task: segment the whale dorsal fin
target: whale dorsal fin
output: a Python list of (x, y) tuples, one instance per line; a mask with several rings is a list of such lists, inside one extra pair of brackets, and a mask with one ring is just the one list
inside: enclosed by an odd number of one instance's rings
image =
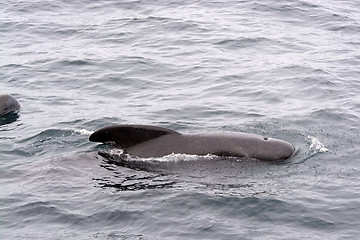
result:
[(150, 140), (156, 138), (169, 134), (181, 134), (170, 129), (160, 127), (144, 125), (117, 125), (103, 128), (96, 131), (89, 137), (89, 140), (93, 142), (114, 142), (119, 145), (123, 148), (127, 148)]

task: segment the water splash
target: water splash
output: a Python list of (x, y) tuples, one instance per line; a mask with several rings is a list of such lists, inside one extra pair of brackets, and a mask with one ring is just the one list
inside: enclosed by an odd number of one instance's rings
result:
[(115, 148), (106, 149), (100, 153), (106, 156), (111, 157), (115, 159), (121, 158), (121, 159), (129, 161), (148, 162), (175, 162), (190, 161), (194, 161), (218, 158), (220, 157), (213, 155), (209, 154), (201, 156), (197, 155), (183, 154), (177, 154), (173, 153), (162, 157), (154, 157), (142, 158), (128, 154), (122, 149), (117, 147), (113, 147)]
[(325, 147), (323, 143), (322, 143), (316, 138), (312, 136), (308, 135), (307, 137), (311, 142), (309, 149), (313, 151), (315, 153), (321, 153), (332, 152), (327, 148)]
[(95, 131), (91, 131), (84, 129), (69, 129), (72, 131), (77, 134), (82, 135), (90, 135)]

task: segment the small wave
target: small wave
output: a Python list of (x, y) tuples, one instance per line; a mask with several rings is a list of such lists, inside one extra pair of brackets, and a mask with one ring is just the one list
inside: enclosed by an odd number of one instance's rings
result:
[(61, 61), (61, 65), (62, 64), (66, 66), (79, 66), (88, 65), (92, 65), (92, 62), (88, 60), (74, 59), (76, 60), (67, 60), (69, 59)]
[(250, 38), (243, 37), (245, 38), (235, 39), (225, 39), (215, 42), (216, 45), (223, 46), (230, 49), (241, 48), (249, 47), (250, 46), (265, 42), (270, 42), (271, 40), (267, 38), (263, 37), (248, 37)]
[(322, 143), (316, 138), (312, 136), (308, 135), (307, 137), (311, 142), (309, 149), (313, 151), (315, 152), (313, 153), (323, 153), (330, 152), (330, 150), (324, 146), (324, 144)]
[(49, 139), (62, 138), (77, 135), (89, 135), (93, 133), (93, 131), (89, 131), (85, 129), (47, 129), (29, 138), (23, 140), (22, 142), (24, 142), (33, 139), (37, 139), (42, 141), (45, 139)]

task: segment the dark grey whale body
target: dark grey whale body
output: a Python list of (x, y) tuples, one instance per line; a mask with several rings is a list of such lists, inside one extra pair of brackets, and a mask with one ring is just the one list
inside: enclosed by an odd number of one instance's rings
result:
[(183, 134), (166, 128), (143, 125), (120, 125), (102, 128), (96, 131), (88, 138), (93, 142), (113, 142), (119, 145), (126, 153), (140, 157), (162, 157), (173, 153), (178, 154), (205, 155), (210, 154), (219, 156), (242, 157), (246, 157), (269, 161), (280, 161), (290, 158), (296, 151), (295, 147), (291, 144), (285, 141), (252, 134), (237, 132), (217, 132), (194, 134)]
[(0, 97), (0, 116), (2, 116), (8, 114), (8, 113), (16, 111), (20, 109), (20, 105), (15, 98), (10, 95), (6, 94), (1, 94)]

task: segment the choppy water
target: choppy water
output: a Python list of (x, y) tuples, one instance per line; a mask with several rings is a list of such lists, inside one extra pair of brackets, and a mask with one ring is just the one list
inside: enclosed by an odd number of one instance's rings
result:
[[(0, 119), (0, 239), (356, 239), (360, 233), (360, 168), (360, 125), (360, 4), (357, 0), (341, 1), (168, 1), (55, 1), (11, 0), (0, 4), (0, 93), (9, 93), (16, 97), (22, 106), (18, 118)], [(158, 159), (118, 159), (118, 151), (107, 146), (88, 142), (89, 135), (100, 127), (124, 123), (151, 124), (186, 132), (221, 130), (256, 133), (286, 140), (301, 148), (296, 157), (282, 164), (270, 164), (252, 160), (174, 155)]]

